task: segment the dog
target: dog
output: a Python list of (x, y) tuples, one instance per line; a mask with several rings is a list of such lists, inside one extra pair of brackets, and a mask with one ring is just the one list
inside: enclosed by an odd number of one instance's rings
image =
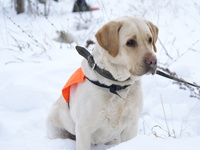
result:
[[(96, 33), (96, 43), (92, 52), (92, 56), (95, 64), (92, 68), (86, 59), (82, 60), (81, 69), (85, 78), (81, 83), (75, 84), (70, 86), (70, 101), (67, 103), (63, 95), (53, 104), (47, 120), (47, 131), (48, 137), (52, 139), (57, 138), (65, 138), (76, 139), (76, 150), (90, 150), (91, 144), (96, 144), (115, 145), (131, 139), (137, 135), (138, 125), (138, 121), (142, 110), (143, 104), (141, 81), (143, 75), (148, 74), (155, 74), (157, 67), (157, 59), (155, 54), (157, 50), (155, 45), (158, 37), (158, 27), (151, 22), (145, 19), (131, 17), (125, 16), (109, 22), (102, 26)], [(94, 68), (96, 64), (102, 73), (97, 72)], [(105, 72), (109, 73), (109, 77), (104, 76)], [(113, 85), (115, 86), (113, 91)]]

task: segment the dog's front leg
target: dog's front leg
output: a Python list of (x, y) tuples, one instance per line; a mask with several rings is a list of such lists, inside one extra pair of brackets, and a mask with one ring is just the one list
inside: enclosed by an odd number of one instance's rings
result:
[(84, 127), (76, 126), (76, 150), (90, 150), (91, 142), (91, 135), (88, 129)]
[(127, 141), (131, 139), (137, 135), (138, 127), (137, 121), (136, 123), (133, 123), (130, 125), (122, 132), (121, 137), (121, 142), (123, 142)]

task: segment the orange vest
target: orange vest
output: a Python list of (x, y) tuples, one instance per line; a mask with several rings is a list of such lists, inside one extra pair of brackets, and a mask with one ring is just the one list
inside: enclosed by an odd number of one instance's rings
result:
[(80, 83), (84, 81), (86, 77), (85, 76), (81, 68), (79, 68), (79, 69), (74, 72), (74, 73), (69, 79), (62, 90), (62, 94), (67, 103), (69, 102), (70, 98), (70, 89), (71, 85)]

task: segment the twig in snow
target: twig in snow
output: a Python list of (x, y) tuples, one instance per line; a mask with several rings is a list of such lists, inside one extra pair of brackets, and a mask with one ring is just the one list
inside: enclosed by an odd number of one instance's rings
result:
[(200, 40), (198, 40), (194, 42), (190, 47), (190, 49), (189, 47), (186, 51), (181, 54), (168, 65), (171, 65), (172, 64), (182, 57), (187, 53), (190, 51), (194, 51), (192, 48), (193, 46), (200, 42)]
[(35, 42), (37, 47), (39, 47), (39, 46), (45, 51), (47, 51), (45, 47), (41, 44), (40, 44), (36, 38), (32, 35), (27, 33), (22, 27), (12, 20), (12, 18), (6, 15), (7, 18), (16, 26), (23, 32), (21, 33), (24, 33), (31, 39)]
[(195, 82), (191, 83), (188, 82), (178, 77), (178, 75), (174, 72), (171, 71), (167, 68), (157, 67), (160, 69), (163, 71), (164, 71), (169, 74), (171, 74), (169, 75), (173, 78), (171, 79), (176, 79), (173, 81), (175, 81), (174, 83), (180, 86), (178, 87), (183, 90), (189, 90), (190, 92), (190, 97), (193, 98), (198, 98), (196, 99), (200, 100), (200, 88)]
[(159, 37), (158, 40), (163, 48), (167, 56), (171, 59), (173, 59), (169, 54), (167, 50), (164, 45), (160, 39)]

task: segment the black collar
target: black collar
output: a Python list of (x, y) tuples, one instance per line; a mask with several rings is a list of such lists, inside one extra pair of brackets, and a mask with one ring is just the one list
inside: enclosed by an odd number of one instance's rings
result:
[[(95, 62), (93, 57), (84, 47), (76, 46), (76, 49), (80, 55), (84, 57), (88, 62), (89, 66), (99, 74), (104, 77), (111, 80), (119, 82), (121, 81), (119, 81), (113, 77), (111, 73), (108, 71), (104, 69), (102, 69), (99, 67), (98, 66)], [(130, 79), (129, 77), (126, 81)]]
[[(80, 55), (84, 57), (88, 62), (89, 66), (99, 74), (104, 77), (111, 80), (119, 82), (119, 81), (115, 79), (109, 71), (99, 68), (97, 64), (95, 62), (93, 57), (84, 47), (76, 46), (76, 49)], [(91, 79), (87, 78), (90, 82), (100, 87), (109, 89), (111, 93), (115, 94), (119, 96), (121, 99), (121, 96), (116, 92), (118, 91), (126, 88), (131, 85), (124, 85), (124, 86), (112, 84), (113, 85), (108, 86), (97, 81), (89, 80)], [(130, 79), (129, 77), (126, 81)]]

